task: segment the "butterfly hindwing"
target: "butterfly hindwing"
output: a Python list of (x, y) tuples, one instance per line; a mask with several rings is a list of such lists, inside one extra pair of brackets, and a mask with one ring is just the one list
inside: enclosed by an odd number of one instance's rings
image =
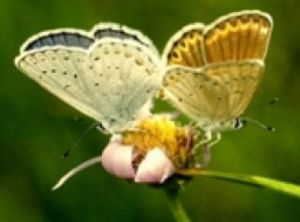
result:
[(184, 113), (196, 120), (202, 128), (211, 127), (220, 123), (225, 123), (238, 117), (242, 114), (247, 107), (262, 77), (263, 63), (259, 60), (253, 60), (255, 61), (250, 61), (235, 63), (227, 63), (196, 69), (186, 67), (178, 66), (169, 67), (166, 73), (164, 84), (166, 97), (178, 108)]
[[(222, 94), (228, 94), (227, 110), (221, 111), (220, 114), (224, 119), (221, 121), (226, 121), (226, 119), (234, 119), (240, 116), (245, 110), (248, 106), (253, 96), (257, 89), (259, 83), (261, 82), (264, 66), (263, 62), (260, 60), (248, 60), (250, 61), (238, 62), (234, 62), (219, 64), (205, 68), (204, 72), (208, 79), (214, 80), (219, 82), (223, 86), (225, 91), (218, 95), (217, 100), (222, 100)], [(213, 105), (213, 109), (217, 112), (222, 109), (223, 105), (218, 108), (217, 105)], [(214, 87), (210, 89), (214, 92)], [(219, 117), (215, 119), (220, 120)]]
[(146, 102), (150, 99), (160, 86), (162, 80), (158, 58), (146, 47), (132, 40), (106, 38), (101, 41), (97, 41), (90, 49), (87, 57), (86, 70), (90, 76), (87, 82), (88, 87), (92, 92), (93, 101), (97, 101), (97, 110), (104, 115), (104, 121), (119, 121), (125, 123), (131, 121), (136, 118), (138, 112)]
[(215, 117), (215, 112), (214, 107), (221, 94), (223, 99), (219, 101), (219, 105), (224, 107), (227, 106), (226, 100), (228, 100), (228, 94), (225, 87), (219, 83), (218, 79), (212, 79), (205, 73), (203, 69), (192, 69), (187, 67), (175, 66), (176, 67), (171, 67), (167, 70), (164, 82), (164, 86), (165, 90), (164, 93), (167, 99), (169, 99), (172, 104), (184, 113), (196, 121), (201, 123), (199, 125), (211, 124)]
[[(229, 93), (231, 98), (229, 102), (231, 108), (230, 111), (230, 115), (232, 119), (241, 116), (245, 111), (249, 105), (263, 77), (264, 65), (263, 61), (259, 60), (252, 60), (250, 61), (240, 62), (238, 66), (233, 67), (233, 71), (227, 73), (227, 78), (232, 77), (234, 72), (236, 77), (232, 80), (232, 87), (228, 88), (230, 89)], [(226, 75), (221, 75), (225, 78), (226, 78)]]

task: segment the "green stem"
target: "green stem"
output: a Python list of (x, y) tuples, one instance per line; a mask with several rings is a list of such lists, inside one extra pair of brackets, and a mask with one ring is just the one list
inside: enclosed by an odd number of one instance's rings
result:
[(265, 188), (286, 194), (299, 198), (300, 198), (300, 185), (293, 184), (288, 182), (278, 180), (270, 178), (260, 177), (262, 176), (247, 175), (232, 173), (223, 172), (217, 171), (208, 171), (200, 169), (189, 169), (187, 170), (181, 170), (177, 172), (178, 174), (188, 176), (204, 176), (221, 180), (226, 181), (239, 183), (258, 187)]
[(174, 217), (177, 222), (191, 222), (191, 221), (183, 207), (178, 195), (178, 191), (173, 192), (168, 190), (166, 190), (166, 193), (167, 195), (170, 208)]

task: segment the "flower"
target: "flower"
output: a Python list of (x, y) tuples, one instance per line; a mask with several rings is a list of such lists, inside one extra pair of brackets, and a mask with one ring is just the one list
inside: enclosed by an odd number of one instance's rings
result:
[(178, 170), (183, 169), (192, 168), (196, 166), (194, 144), (198, 137), (194, 132), (191, 127), (181, 126), (171, 119), (170, 115), (154, 115), (139, 120), (134, 129), (126, 131), (120, 134), (113, 135), (110, 141), (103, 151), (102, 155), (91, 159), (74, 168), (61, 178), (57, 184), (53, 188), (54, 190), (60, 187), (70, 178), (79, 172), (86, 168), (101, 162), (106, 171), (118, 177), (140, 183), (161, 184), (165, 182), (170, 177), (175, 174)]
[(192, 149), (195, 137), (191, 129), (192, 128), (179, 126), (166, 115), (159, 115), (141, 120), (135, 129), (113, 137), (108, 145), (104, 150), (101, 158), (103, 167), (109, 172), (114, 175), (122, 178), (135, 180), (135, 182), (150, 183), (162, 183), (168, 178), (175, 173), (178, 168), (188, 167), (193, 161)]

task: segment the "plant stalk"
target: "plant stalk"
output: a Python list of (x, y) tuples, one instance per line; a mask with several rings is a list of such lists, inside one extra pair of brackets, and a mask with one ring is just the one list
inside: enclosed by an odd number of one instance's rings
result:
[(178, 191), (173, 192), (169, 190), (166, 190), (166, 194), (167, 196), (170, 209), (176, 221), (177, 222), (191, 222), (191, 221), (184, 208), (183, 207), (181, 202), (179, 198)]

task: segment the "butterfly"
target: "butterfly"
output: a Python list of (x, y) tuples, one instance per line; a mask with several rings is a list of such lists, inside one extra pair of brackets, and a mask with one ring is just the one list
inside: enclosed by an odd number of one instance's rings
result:
[(138, 31), (118, 24), (110, 23), (100, 23), (88, 32), (77, 29), (56, 29), (42, 32), (29, 38), (20, 48), (20, 53), (15, 59), (15, 65), (29, 77), (50, 92), (71, 106), (100, 123), (109, 133), (117, 133), (131, 128), (137, 119), (150, 113), (151, 99), (160, 87), (164, 74), (160, 71), (161, 62), (156, 49), (151, 40)]
[(210, 141), (210, 146), (216, 143), (220, 140), (222, 131), (238, 129), (244, 124), (240, 117), (244, 112), (248, 106), (258, 87), (263, 77), (264, 65), (264, 60), (266, 56), (271, 35), (273, 23), (270, 15), (256, 10), (248, 10), (229, 14), (218, 19), (210, 25), (205, 25), (201, 23), (190, 24), (184, 27), (169, 40), (165, 48), (162, 59), (165, 66), (163, 85), (162, 97), (166, 99), (177, 108), (193, 120), (206, 136), (206, 138), (203, 142)]

